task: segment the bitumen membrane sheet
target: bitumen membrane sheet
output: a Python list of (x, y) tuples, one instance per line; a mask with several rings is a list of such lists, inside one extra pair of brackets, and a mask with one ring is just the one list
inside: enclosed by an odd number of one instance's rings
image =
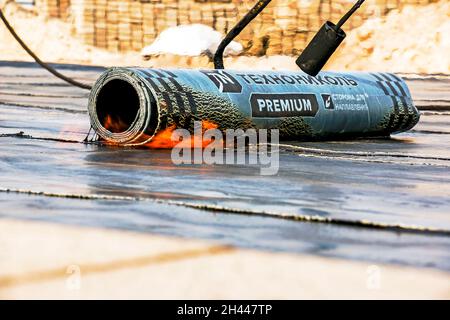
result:
[[(32, 63), (0, 61), (0, 218), (20, 220), (36, 220), (70, 225), (129, 230), (137, 232), (186, 238), (212, 240), (216, 243), (266, 251), (301, 253), (377, 263), (385, 263), (450, 271), (450, 77), (442, 75), (426, 76), (404, 75), (422, 114), (421, 122), (412, 131), (384, 139), (320, 142), (283, 142), (280, 151), (280, 170), (277, 176), (261, 176), (259, 166), (237, 165), (173, 165), (169, 150), (156, 150), (109, 147), (81, 143), (89, 130), (89, 119), (86, 111), (88, 92), (63, 83)], [(59, 67), (62, 72), (86, 82), (93, 82), (104, 69), (94, 67), (64, 65)]]

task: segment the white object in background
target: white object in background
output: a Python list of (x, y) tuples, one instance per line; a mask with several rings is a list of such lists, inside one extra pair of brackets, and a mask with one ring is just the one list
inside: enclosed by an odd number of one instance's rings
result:
[[(193, 24), (191, 25), (181, 25), (176, 27), (172, 27), (165, 30), (158, 36), (152, 44), (142, 49), (141, 54), (142, 56), (147, 57), (165, 54), (171, 54), (185, 56), (199, 56), (203, 54), (214, 54), (224, 36), (219, 32), (208, 26), (200, 24)], [(225, 51), (224, 55), (237, 55), (242, 52), (243, 48), (240, 43), (233, 41), (228, 46)]]

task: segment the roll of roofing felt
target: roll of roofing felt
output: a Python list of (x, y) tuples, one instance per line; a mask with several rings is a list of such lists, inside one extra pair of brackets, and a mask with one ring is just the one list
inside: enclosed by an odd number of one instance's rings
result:
[(420, 115), (413, 103), (408, 87), (403, 80), (394, 74), (384, 73), (346, 73), (324, 72), (314, 77), (301, 72), (206, 70), (170, 70), (127, 68), (113, 68), (104, 72), (95, 84), (91, 92), (88, 109), (93, 128), (101, 138), (112, 143), (126, 145), (138, 145), (147, 143), (159, 132), (170, 126), (181, 128), (191, 128), (194, 120), (206, 120), (216, 124), (219, 129), (279, 129), (279, 138), (285, 140), (299, 140), (332, 139), (387, 136), (411, 129), (418, 123)]

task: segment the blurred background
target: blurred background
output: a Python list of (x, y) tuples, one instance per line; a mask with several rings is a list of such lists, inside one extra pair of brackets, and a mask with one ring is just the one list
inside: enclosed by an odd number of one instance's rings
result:
[[(0, 0), (0, 4), (11, 23), (29, 46), (45, 61), (109, 66), (116, 65), (141, 65), (151, 67), (212, 67), (210, 56), (220, 40), (253, 5), (256, 1), (240, 0), (21, 0), (15, 1)], [(450, 68), (450, 0), (368, 0), (344, 28), (349, 36), (326, 69), (339, 70), (379, 70), (406, 73), (449, 74)], [(294, 60), (326, 20), (336, 21), (352, 6), (353, 0), (273, 0), (269, 6), (236, 40), (230, 48), (226, 62), (227, 68), (274, 69), (286, 69), (297, 70)], [(0, 60), (31, 60), (1, 24), (0, 29)]]

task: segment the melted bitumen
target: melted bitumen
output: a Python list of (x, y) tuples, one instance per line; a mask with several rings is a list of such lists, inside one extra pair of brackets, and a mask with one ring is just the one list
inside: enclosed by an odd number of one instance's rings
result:
[[(192, 165), (176, 166), (172, 164), (169, 150), (128, 149), (69, 143), (83, 140), (89, 128), (89, 121), (86, 110), (88, 92), (62, 84), (31, 64), (2, 62), (0, 66), (0, 190), (7, 189), (47, 193), (40, 195), (0, 192), (0, 217), (48, 221), (66, 224), (122, 229), (190, 238), (208, 239), (236, 246), (277, 251), (298, 252), (368, 261), (375, 263), (394, 263), (450, 270), (450, 236), (417, 232), (407, 232), (319, 223), (294, 221), (248, 214), (242, 215), (220, 210), (212, 211), (177, 205), (170, 202), (222, 207), (238, 211), (267, 212), (282, 214), (314, 216), (352, 221), (366, 221), (450, 230), (450, 114), (434, 111), (423, 116), (420, 124), (412, 131), (389, 139), (324, 142), (286, 142), (280, 150), (280, 173), (276, 176), (260, 176), (259, 166), (224, 166)], [(449, 88), (450, 80), (414, 79), (413, 91), (422, 101), (449, 99), (442, 91), (430, 93), (420, 91), (419, 80), (429, 90), (431, 81), (438, 88)], [(94, 80), (102, 69), (65, 66), (65, 72), (85, 80)], [(73, 196), (73, 198), (51, 197), (52, 194)], [(133, 198), (158, 200), (162, 201), (134, 201)], [(77, 199), (75, 195), (82, 195), (86, 199)], [(89, 197), (95, 195), (106, 196), (102, 198)], [(430, 111), (435, 103), (430, 102)]]

